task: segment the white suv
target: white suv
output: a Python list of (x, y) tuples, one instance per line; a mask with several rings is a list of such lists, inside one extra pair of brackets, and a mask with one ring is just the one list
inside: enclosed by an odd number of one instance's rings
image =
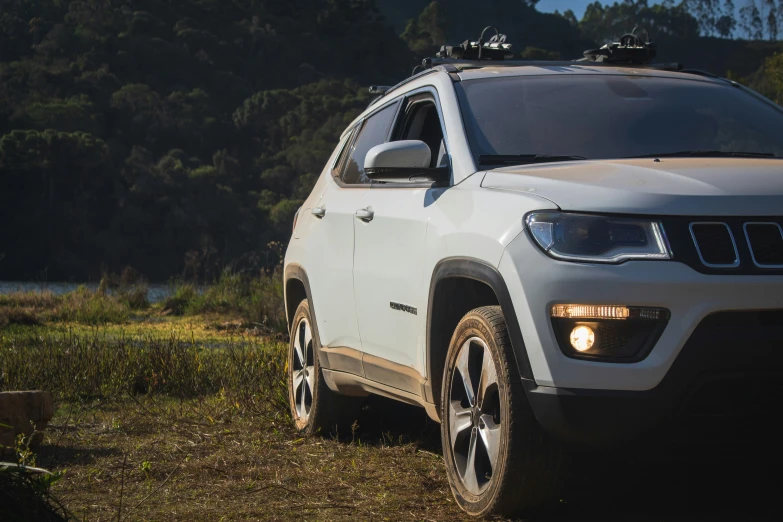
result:
[(699, 72), (581, 62), (533, 63), (456, 62), (432, 66), (385, 92), (350, 124), (298, 216), (285, 259), (285, 295), (291, 338), (288, 366), (291, 411), (298, 428), (309, 433), (342, 429), (354, 419), (360, 395), (377, 394), (422, 406), (441, 426), (445, 466), (456, 501), (468, 514), (515, 513), (536, 508), (554, 498), (563, 473), (564, 451), (572, 445), (625, 441), (649, 432), (698, 437), (715, 433), (701, 418), (716, 420), (719, 432), (731, 431), (733, 413), (752, 414), (778, 396), (783, 356), (783, 137), (783, 109), (736, 83)]

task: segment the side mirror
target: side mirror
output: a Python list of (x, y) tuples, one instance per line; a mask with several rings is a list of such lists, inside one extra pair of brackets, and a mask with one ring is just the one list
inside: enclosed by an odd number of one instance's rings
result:
[(370, 149), (365, 156), (364, 167), (364, 172), (371, 180), (398, 183), (430, 181), (431, 182), (447, 182), (450, 177), (450, 169), (447, 167), (429, 168), (431, 153), (429, 146), (424, 142), (417, 140), (402, 140), (378, 145)]

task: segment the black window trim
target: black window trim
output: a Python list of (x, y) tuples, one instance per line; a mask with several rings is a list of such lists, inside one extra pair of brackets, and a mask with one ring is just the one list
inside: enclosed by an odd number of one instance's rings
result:
[[(448, 186), (450, 187), (454, 185), (454, 172), (449, 145), (449, 136), (446, 130), (446, 126), (440, 102), (440, 97), (437, 90), (434, 85), (426, 85), (409, 91), (402, 95), (403, 101), (398, 109), (395, 119), (386, 141), (391, 140), (401, 123), (400, 118), (405, 116), (409, 106), (429, 100), (435, 104), (435, 108), (438, 112), (438, 118), (440, 121), (440, 128), (443, 135), (443, 143), (446, 148), (446, 155), (449, 160), (449, 169), (451, 172), (451, 179)], [(370, 189), (408, 189), (445, 187), (430, 181), (424, 181), (419, 183), (370, 183)], [(419, 100), (413, 100), (413, 98), (422, 98)]]
[[(397, 108), (387, 135), (385, 142), (390, 142), (400, 123), (400, 119), (404, 114), (412, 98), (425, 94), (429, 95), (437, 110), (451, 173), (451, 180), (448, 186), (453, 186), (454, 174), (451, 157), (448, 136), (445, 126), (445, 122), (438, 92), (434, 85), (426, 85), (404, 93), (400, 94), (367, 114), (354, 124), (347, 132), (352, 134), (346, 145), (350, 148), (346, 158), (352, 154), (355, 143), (367, 119), (397, 102)], [(406, 189), (429, 188), (437, 187), (438, 183), (432, 182), (400, 183), (384, 183), (372, 182), (368, 184), (346, 184), (341, 178), (345, 164), (344, 160), (338, 169), (338, 174), (331, 177), (339, 187), (349, 189), (363, 188), (368, 189)]]
[(345, 156), (343, 155), (345, 151), (351, 147), (354, 136), (353, 135), (355, 131), (355, 126), (348, 129), (348, 130), (341, 138), (342, 146), (339, 147), (339, 150), (330, 167), (330, 173), (332, 177), (335, 177), (335, 172), (339, 172), (337, 176), (341, 175), (342, 165), (344, 162)]
[[(348, 153), (345, 158), (349, 157), (353, 154), (356, 141), (360, 134), (367, 120), (377, 113), (397, 103), (397, 107), (387, 134), (385, 142), (389, 140), (390, 132), (394, 129), (399, 112), (403, 96), (399, 96), (378, 107), (371, 112), (367, 114), (354, 124), (348, 132), (352, 133), (347, 143), (348, 149)], [(337, 175), (332, 174), (332, 178), (339, 187), (351, 189), (362, 188), (368, 189), (372, 184), (368, 184), (364, 183), (360, 184), (352, 184), (346, 183), (341, 179), (345, 166), (346, 161), (342, 161), (342, 163), (337, 170)]]
[[(448, 135), (446, 131), (442, 109), (437, 89), (432, 85), (426, 85), (407, 92), (401, 95), (402, 102), (398, 108), (394, 123), (390, 129), (389, 137), (387, 135), (387, 142), (395, 137), (397, 130), (401, 123), (401, 118), (404, 117), (408, 107), (416, 103), (420, 103), (428, 99), (433, 101), (438, 114), (449, 164), (449, 168), (451, 172), (451, 180), (448, 186), (453, 186), (453, 180), (454, 176), (449, 145)], [(374, 182), (369, 185), (370, 189), (410, 189), (443, 187), (434, 182), (428, 182), (404, 183), (382, 183)], [(428, 96), (420, 100), (412, 101), (413, 98), (422, 97), (423, 94)]]

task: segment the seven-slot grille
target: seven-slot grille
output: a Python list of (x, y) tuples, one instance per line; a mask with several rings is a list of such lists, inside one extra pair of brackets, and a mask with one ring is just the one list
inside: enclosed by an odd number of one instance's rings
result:
[(739, 254), (730, 227), (725, 223), (701, 222), (690, 223), (690, 229), (700, 260), (705, 266), (717, 268), (734, 268), (740, 265)]
[(737, 243), (744, 240), (743, 250), (745, 256), (750, 255), (750, 260), (755, 267), (762, 269), (783, 269), (783, 227), (777, 222), (749, 221), (741, 223), (741, 232), (736, 231), (738, 223), (733, 227), (727, 222), (715, 221), (690, 222), (689, 227), (691, 237), (700, 261), (704, 266), (713, 269), (730, 269), (740, 267), (741, 258)]
[(749, 245), (752, 258), (755, 265), (761, 268), (783, 268), (783, 230), (780, 225), (776, 223), (752, 222), (744, 224), (744, 232)]

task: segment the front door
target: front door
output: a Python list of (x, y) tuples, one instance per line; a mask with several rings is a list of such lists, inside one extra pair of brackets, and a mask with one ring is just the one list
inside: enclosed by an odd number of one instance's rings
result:
[[(395, 184), (374, 184), (364, 196), (355, 224), (354, 288), (359, 326), (362, 343), (364, 372), (367, 378), (419, 395), (426, 374), (426, 321), (430, 274), (425, 272), (425, 245), (428, 220), (439, 194), (447, 189)], [(416, 139), (429, 144), (432, 154), (431, 167), (448, 165), (444, 136), (435, 98), (430, 92), (409, 97), (399, 115), (391, 140)]]

